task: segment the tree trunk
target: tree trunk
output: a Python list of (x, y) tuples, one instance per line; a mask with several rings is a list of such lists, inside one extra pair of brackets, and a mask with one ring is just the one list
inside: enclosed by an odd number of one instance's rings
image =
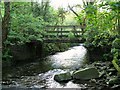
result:
[(2, 19), (2, 44), (7, 38), (9, 26), (10, 16), (10, 2), (4, 2), (4, 9), (5, 7), (4, 17)]
[[(0, 58), (1, 60), (2, 54), (2, 36), (1, 38), (2, 34), (2, 30), (1, 32), (2, 28), (1, 21), (2, 17), (1, 12), (0, 10)], [(1, 74), (2, 68), (2, 61), (0, 60), (0, 76), (2, 76), (2, 72)], [(2, 78), (0, 78), (0, 81), (2, 81)], [(0, 3), (1, 3), (1, 2), (0, 1)]]
[[(72, 7), (69, 6), (71, 5), (68, 6), (70, 10), (74, 13), (79, 20), (80, 20), (79, 15), (80, 14), (78, 14), (74, 11)], [(86, 27), (85, 18), (82, 24), (80, 21), (80, 25), (83, 27)], [(83, 32), (84, 32), (84, 28), (81, 28), (82, 32)], [(82, 34), (83, 34), (84, 33), (82, 33)]]

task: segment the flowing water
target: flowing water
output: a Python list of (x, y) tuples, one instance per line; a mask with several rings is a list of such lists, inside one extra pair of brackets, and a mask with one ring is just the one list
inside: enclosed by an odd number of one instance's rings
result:
[(36, 62), (24, 65), (19, 66), (15, 68), (14, 66), (12, 67), (6, 68), (6, 72), (5, 69), (3, 73), (4, 77), (3, 86), (5, 88), (12, 87), (17, 88), (21, 87), (23, 88), (27, 87), (32, 88), (83, 88), (86, 86), (82, 84), (78, 84), (72, 81), (70, 81), (66, 83), (59, 83), (54, 80), (54, 75), (57, 74), (70, 71), (73, 71), (82, 67), (87, 60), (87, 52), (86, 48), (81, 45), (79, 46), (75, 46), (64, 52), (59, 52), (54, 55), (49, 56), (43, 59)]

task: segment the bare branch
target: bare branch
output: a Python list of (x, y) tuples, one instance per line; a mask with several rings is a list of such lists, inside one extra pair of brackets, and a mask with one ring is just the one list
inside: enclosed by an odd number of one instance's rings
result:
[(79, 15), (74, 11), (72, 7), (71, 8), (69, 4), (68, 6), (69, 8), (78, 18)]

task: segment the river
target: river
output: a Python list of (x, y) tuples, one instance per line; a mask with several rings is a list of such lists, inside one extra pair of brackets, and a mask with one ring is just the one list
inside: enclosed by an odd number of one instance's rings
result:
[(59, 52), (53, 55), (51, 55), (43, 59), (40, 59), (36, 62), (23, 65), (10, 67), (6, 68), (3, 73), (3, 88), (12, 88), (12, 90), (13, 90), (17, 88), (84, 88), (85, 86), (85, 84), (78, 84), (73, 81), (70, 81), (66, 83), (59, 83), (54, 80), (54, 75), (57, 74), (70, 71), (72, 72), (73, 71), (79, 69), (85, 64), (88, 58), (87, 53), (87, 51), (85, 47), (81, 45), (77, 46), (75, 46), (71, 48), (70, 47), (67, 51), (61, 52)]

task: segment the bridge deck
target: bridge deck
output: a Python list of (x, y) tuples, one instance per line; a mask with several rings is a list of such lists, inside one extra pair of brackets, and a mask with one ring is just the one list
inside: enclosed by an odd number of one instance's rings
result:
[(72, 40), (66, 39), (62, 40), (58, 39), (52, 40), (54, 39), (48, 39), (43, 41), (46, 43), (52, 43), (56, 42), (65, 43), (82, 43), (83, 41), (84, 40), (76, 39)]

